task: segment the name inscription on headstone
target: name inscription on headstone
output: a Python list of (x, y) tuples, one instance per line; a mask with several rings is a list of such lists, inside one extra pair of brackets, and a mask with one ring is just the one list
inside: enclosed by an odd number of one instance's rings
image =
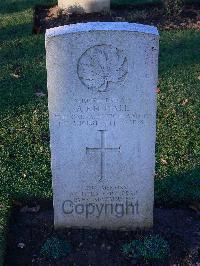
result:
[[(134, 103), (133, 99), (129, 99), (121, 98), (119, 99), (115, 98), (111, 99), (107, 98), (100, 100), (96, 98), (89, 99), (84, 98), (80, 99), (74, 99), (73, 102), (72, 109), (70, 110), (71, 114), (71, 121), (72, 125), (79, 127), (87, 125), (87, 126), (101, 128), (115, 127), (116, 126), (125, 123), (132, 125), (143, 125), (147, 123), (152, 123), (153, 116), (149, 113), (144, 113), (141, 109), (140, 113), (132, 111)], [(64, 122), (66, 119), (63, 114), (60, 118)]]

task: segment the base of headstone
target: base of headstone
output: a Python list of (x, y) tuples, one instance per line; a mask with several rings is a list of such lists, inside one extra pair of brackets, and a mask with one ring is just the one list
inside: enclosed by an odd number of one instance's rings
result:
[(108, 12), (110, 11), (110, 0), (81, 0), (77, 1), (71, 0), (58, 0), (58, 7), (61, 9), (65, 10), (69, 13), (80, 13), (78, 14), (85, 13), (106, 12)]

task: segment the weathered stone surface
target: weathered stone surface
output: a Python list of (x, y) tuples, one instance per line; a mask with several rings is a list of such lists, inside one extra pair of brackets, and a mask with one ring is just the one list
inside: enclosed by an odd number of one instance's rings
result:
[(47, 30), (46, 37), (47, 64), (48, 84), (52, 166), (54, 198), (55, 227), (69, 227), (73, 226), (98, 228), (123, 229), (147, 228), (152, 226), (153, 220), (155, 150), (156, 128), (156, 98), (158, 55), (158, 33), (156, 28), (142, 25), (125, 23), (86, 23), (67, 26)]
[(66, 10), (70, 13), (89, 13), (110, 11), (110, 0), (58, 0), (58, 5), (61, 9), (65, 9)]

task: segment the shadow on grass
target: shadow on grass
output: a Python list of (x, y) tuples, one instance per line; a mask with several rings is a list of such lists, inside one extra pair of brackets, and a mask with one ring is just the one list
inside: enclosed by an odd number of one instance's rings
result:
[(32, 8), (37, 4), (57, 4), (57, 1), (55, 0), (20, 0), (14, 0), (16, 1), (8, 0), (3, 0), (1, 1), (0, 2), (0, 14), (7, 14), (12, 13), (19, 12)]
[(195, 201), (200, 201), (200, 168), (196, 168), (194, 169), (189, 171), (181, 172), (178, 174), (171, 174), (163, 179), (161, 180), (155, 180), (155, 201), (157, 206), (177, 207), (178, 206), (182, 207), (186, 206), (192, 202)]
[(160, 52), (159, 69), (159, 73), (162, 74), (175, 67), (179, 66), (183, 68), (190, 65), (199, 64), (200, 58), (200, 44), (199, 46), (200, 32), (198, 31), (192, 30), (188, 30), (176, 31), (171, 30), (169, 31), (161, 32), (160, 45)]
[(32, 34), (32, 23), (20, 24), (9, 27), (5, 27), (0, 30), (0, 41), (10, 41), (21, 38), (25, 37)]
[(112, 1), (111, 2), (111, 8), (113, 8), (121, 10), (125, 7), (130, 9), (135, 8), (138, 10), (150, 9), (153, 8), (158, 7), (162, 8), (163, 6), (162, 2), (159, 0), (132, 0), (134, 1), (128, 0), (127, 1), (121, 0), (117, 1), (119, 0), (114, 0)]

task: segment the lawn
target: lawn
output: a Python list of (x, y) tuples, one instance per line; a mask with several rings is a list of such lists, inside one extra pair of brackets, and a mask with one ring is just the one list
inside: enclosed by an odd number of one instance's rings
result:
[[(7, 219), (9, 208), (14, 201), (33, 198), (48, 199), (52, 198), (51, 181), (48, 121), (45, 58), (44, 35), (32, 35), (33, 8), (34, 4), (50, 4), (55, 1), (48, 0), (5, 0), (0, 2), (0, 54), (1, 58), (0, 75), (0, 108), (1, 116), (0, 139), (1, 158), (0, 184), (0, 266), (3, 262), (3, 257)], [(159, 77), (158, 112), (156, 184), (155, 188), (156, 204), (167, 205), (185, 205), (192, 201), (200, 199), (200, 195), (198, 186), (199, 180), (199, 160), (200, 144), (198, 118), (199, 108), (200, 69), (199, 65), (200, 59), (200, 31), (189, 30), (161, 32), (160, 51)], [(41, 92), (46, 95), (41, 98)]]

